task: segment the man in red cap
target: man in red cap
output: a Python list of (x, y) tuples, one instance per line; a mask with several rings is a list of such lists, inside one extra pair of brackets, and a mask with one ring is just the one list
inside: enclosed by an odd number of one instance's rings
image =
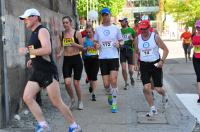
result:
[[(144, 20), (139, 23), (139, 29), (141, 30), (141, 34), (135, 39), (135, 48), (134, 57), (135, 65), (134, 69), (136, 70), (140, 69), (138, 67), (137, 61), (138, 59), (137, 57), (139, 53), (140, 65), (141, 79), (144, 86), (144, 87), (143, 91), (146, 99), (150, 107), (150, 111), (145, 115), (148, 116), (152, 116), (155, 114), (157, 114), (157, 110), (154, 104), (152, 96), (151, 81), (150, 82), (151, 77), (154, 84), (155, 89), (158, 93), (162, 95), (162, 102), (164, 107), (168, 101), (165, 91), (162, 87), (163, 86), (162, 82), (163, 76), (162, 68), (164, 64), (166, 58), (168, 54), (168, 49), (164, 43), (159, 36), (159, 35), (154, 32), (150, 32), (150, 23), (148, 20)], [(162, 57), (159, 52), (159, 48), (161, 48), (163, 51)]]

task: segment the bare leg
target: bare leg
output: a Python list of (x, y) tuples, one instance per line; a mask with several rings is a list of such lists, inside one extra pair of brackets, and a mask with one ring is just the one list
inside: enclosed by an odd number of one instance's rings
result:
[(42, 111), (40, 107), (36, 101), (35, 98), (36, 94), (40, 91), (40, 87), (39, 87), (38, 83), (32, 81), (28, 81), (26, 86), (25, 89), (23, 97), (24, 102), (25, 102), (29, 109), (32, 113), (34, 117), (35, 117), (38, 122), (45, 121), (44, 117), (42, 113)]
[(126, 63), (121, 63), (122, 71), (123, 78), (125, 82), (125, 86), (126, 85), (128, 84), (127, 80), (127, 76)]
[(80, 84), (80, 80), (74, 80), (74, 84), (77, 96), (79, 101), (81, 101), (81, 91)]
[(145, 84), (144, 87), (143, 92), (146, 99), (150, 107), (154, 105), (153, 98), (152, 97), (152, 93), (151, 84), (149, 83), (147, 84)]
[(54, 80), (53, 79), (53, 83), (50, 84), (47, 88), (47, 90), (49, 98), (54, 106), (59, 109), (59, 111), (63, 114), (65, 119), (71, 124), (75, 122), (75, 120), (70, 110), (69, 111), (69, 107), (65, 104), (64, 103), (61, 97), (59, 85), (58, 81)]
[(65, 78), (65, 83), (66, 89), (71, 99), (74, 99), (74, 96), (71, 84), (71, 78)]

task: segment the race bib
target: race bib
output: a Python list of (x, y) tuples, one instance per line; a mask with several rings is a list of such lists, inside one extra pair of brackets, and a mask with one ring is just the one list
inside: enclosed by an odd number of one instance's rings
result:
[(200, 45), (198, 46), (194, 46), (194, 52), (196, 53), (200, 53)]
[(89, 49), (88, 48), (87, 53), (89, 55), (97, 55), (97, 50), (95, 49), (91, 49), (93, 48)]
[(74, 43), (74, 38), (63, 38), (63, 46), (66, 47), (71, 46), (72, 43)]
[(191, 40), (190, 39), (186, 39), (185, 42), (186, 44), (190, 44), (191, 42)]
[(124, 41), (128, 41), (130, 36), (130, 34), (124, 34), (123, 36), (122, 34), (123, 40)]
[(144, 57), (152, 56), (153, 54), (153, 50), (151, 49), (146, 49), (141, 51), (141, 56)]
[(112, 46), (112, 45), (111, 41), (103, 41), (101, 46), (104, 48), (111, 48)]

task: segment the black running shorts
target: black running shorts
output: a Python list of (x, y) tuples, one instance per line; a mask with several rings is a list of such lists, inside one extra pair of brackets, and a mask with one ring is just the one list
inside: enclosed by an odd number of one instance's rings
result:
[(148, 62), (140, 61), (140, 68), (141, 74), (141, 78), (143, 85), (147, 84), (151, 82), (150, 79), (152, 78), (154, 85), (154, 87), (162, 87), (163, 85), (163, 73), (162, 68), (157, 68), (154, 64), (160, 61), (158, 60), (154, 62)]
[(104, 75), (110, 75), (110, 72), (113, 71), (118, 71), (119, 67), (119, 59), (118, 58), (115, 58), (111, 59), (100, 59), (100, 66), (101, 74)]

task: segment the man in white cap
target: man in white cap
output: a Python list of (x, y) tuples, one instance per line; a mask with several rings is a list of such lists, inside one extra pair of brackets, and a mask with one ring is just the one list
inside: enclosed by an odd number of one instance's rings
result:
[(55, 107), (59, 109), (62, 114), (63, 114), (65, 119), (69, 121), (70, 125), (69, 130), (69, 132), (81, 132), (81, 130), (80, 126), (76, 123), (74, 118), (72, 114), (67, 105), (65, 105), (61, 97), (59, 85), (58, 80), (58, 75), (57, 68), (52, 58), (52, 50), (50, 38), (50, 35), (47, 29), (42, 25), (41, 24), (41, 20), (39, 11), (35, 9), (27, 9), (24, 13), (24, 14), (18, 17), (22, 20), (23, 20), (25, 25), (27, 29), (31, 30), (32, 32), (28, 45), (28, 47), (19, 48), (19, 52), (21, 55), (30, 54), (30, 59), (27, 63), (27, 66), (33, 68), (33, 71), (25, 87), (23, 98), (28, 107), (38, 122), (37, 126), (36, 124), (35, 132), (50, 132), (50, 128), (43, 115), (40, 107), (36, 101), (35, 102), (35, 97), (37, 93), (41, 90), (41, 87), (47, 89), (48, 96)]
[(128, 26), (128, 18), (124, 17), (122, 17), (119, 21), (121, 24), (121, 28), (122, 26), (121, 30), (124, 44), (120, 47), (120, 61), (122, 69), (122, 73), (125, 83), (125, 84), (124, 90), (127, 90), (129, 86), (128, 79), (126, 62), (128, 63), (128, 67), (129, 75), (132, 87), (134, 85), (133, 72), (133, 58), (134, 46), (133, 41), (134, 43), (134, 39), (136, 35), (136, 34), (134, 30)]

